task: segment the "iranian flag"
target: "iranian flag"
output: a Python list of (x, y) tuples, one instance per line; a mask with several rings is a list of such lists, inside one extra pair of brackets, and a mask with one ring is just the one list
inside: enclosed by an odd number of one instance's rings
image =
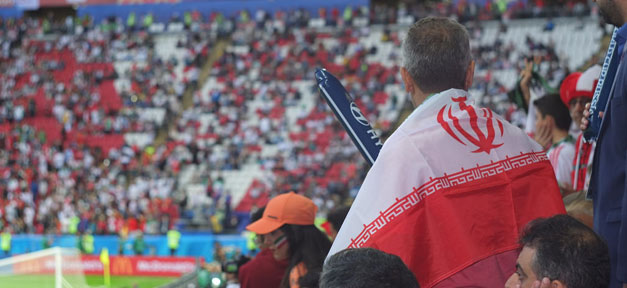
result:
[(501, 287), (514, 270), (519, 247), (517, 242), (520, 232), (529, 221), (539, 217), (548, 217), (565, 211), (552, 166), (542, 148), (522, 131), (488, 109), (473, 105), (464, 90), (451, 89), (429, 98), (415, 110), (387, 140), (364, 182), (331, 249), (329, 256), (346, 248), (371, 247), (400, 256), (417, 278), (422, 287)]

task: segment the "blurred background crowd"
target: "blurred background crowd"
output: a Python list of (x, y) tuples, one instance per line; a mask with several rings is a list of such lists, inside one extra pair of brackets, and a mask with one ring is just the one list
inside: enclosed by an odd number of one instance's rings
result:
[(537, 73), (545, 80), (546, 85), (557, 89), (564, 76), (599, 62), (610, 31), (600, 20), (596, 6), (588, 1), (497, 0), (491, 1), (453, 1), (399, 2), (372, 1), (369, 6), (311, 10), (301, 9), (274, 12), (242, 10), (233, 14), (190, 10), (163, 21), (148, 13), (131, 13), (127, 18), (78, 16), (46, 12), (16, 18), (0, 17), (0, 230), (10, 228), (11, 233), (60, 234), (164, 234), (169, 230), (240, 233), (249, 222), (249, 213), (265, 205), (272, 196), (289, 191), (298, 191), (315, 201), (320, 219), (336, 208), (351, 204), (369, 167), (317, 92), (314, 70), (323, 66), (341, 81), (384, 140), (411, 110), (399, 73), (401, 41), (408, 26), (426, 15), (454, 16), (468, 28), (477, 68), (471, 94), (476, 101), (494, 110), (513, 123), (525, 129), (525, 111), (514, 95), (526, 57), (538, 57)]

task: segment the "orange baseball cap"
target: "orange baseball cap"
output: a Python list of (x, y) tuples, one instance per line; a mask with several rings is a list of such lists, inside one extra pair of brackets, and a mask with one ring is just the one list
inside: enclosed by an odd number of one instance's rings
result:
[(268, 203), (263, 214), (262, 218), (252, 223), (245, 228), (258, 234), (266, 234), (271, 233), (285, 224), (304, 225), (313, 225), (314, 223), (316, 213), (318, 208), (313, 202), (313, 201), (306, 197), (292, 192), (279, 195), (271, 199)]

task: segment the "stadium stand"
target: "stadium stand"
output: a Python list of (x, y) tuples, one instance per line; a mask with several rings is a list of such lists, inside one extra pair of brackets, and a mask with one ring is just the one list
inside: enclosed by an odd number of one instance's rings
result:
[[(368, 167), (318, 94), (312, 78), (315, 67), (324, 67), (339, 77), (378, 132), (385, 136), (394, 126), (407, 100), (398, 75), (400, 43), (408, 24), (427, 14), (455, 15), (460, 19), (490, 20), (501, 17), (507, 21), (467, 21), (477, 66), (472, 95), (514, 121), (511, 111), (516, 109), (505, 94), (515, 86), (524, 57), (535, 55), (546, 57), (540, 70), (555, 87), (567, 72), (579, 69), (600, 49), (601, 38), (608, 33), (595, 17), (520, 18), (545, 15), (552, 8), (540, 9), (536, 6), (487, 7), (443, 5), (439, 4), (393, 7), (376, 5), (346, 10), (320, 8), (316, 15), (302, 10), (246, 13), (230, 17), (215, 13), (205, 17), (199, 14), (189, 28), (179, 21), (153, 23), (146, 29), (126, 27), (122, 19), (113, 17), (97, 23), (82, 19), (51, 23), (26, 17), (0, 21), (2, 32), (0, 74), (0, 173), (1, 179), (0, 217), (18, 233), (74, 233), (89, 230), (99, 234), (140, 231), (150, 234), (162, 234), (175, 224), (184, 228), (223, 232), (245, 225), (249, 211), (265, 204), (272, 195), (295, 189), (311, 197), (323, 213), (355, 196)], [(587, 8), (572, 4), (555, 16), (590, 15)]]
[[(177, 205), (172, 200), (171, 192), (174, 188), (173, 169), (166, 161), (171, 152), (153, 147), (154, 137), (165, 121), (178, 111), (186, 84), (193, 82), (188, 71), (196, 69), (208, 52), (209, 46), (207, 39), (202, 40), (191, 32), (174, 38), (167, 34), (153, 36), (145, 31), (129, 33), (114, 23), (105, 23), (96, 27), (76, 25), (76, 33), (51, 34), (39, 38), (41, 24), (32, 21), (24, 23), (6, 24), (5, 29), (16, 34), (13, 41), (9, 40), (2, 67), (3, 84), (3, 159), (5, 163), (2, 173), (8, 185), (3, 187), (3, 216), (6, 222), (12, 223), (17, 233), (69, 233), (88, 230), (102, 234), (118, 231), (124, 226), (131, 231), (139, 229), (152, 234), (167, 231), (179, 216)], [(156, 219), (157, 211), (166, 215)]]

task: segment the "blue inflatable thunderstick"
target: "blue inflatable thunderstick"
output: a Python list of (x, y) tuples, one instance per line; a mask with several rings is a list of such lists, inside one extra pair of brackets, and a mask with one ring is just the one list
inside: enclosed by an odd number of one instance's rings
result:
[(375, 131), (339, 80), (330, 73), (324, 69), (317, 69), (315, 74), (320, 93), (345, 129), (358, 149), (366, 160), (372, 165), (376, 159), (383, 144)]

